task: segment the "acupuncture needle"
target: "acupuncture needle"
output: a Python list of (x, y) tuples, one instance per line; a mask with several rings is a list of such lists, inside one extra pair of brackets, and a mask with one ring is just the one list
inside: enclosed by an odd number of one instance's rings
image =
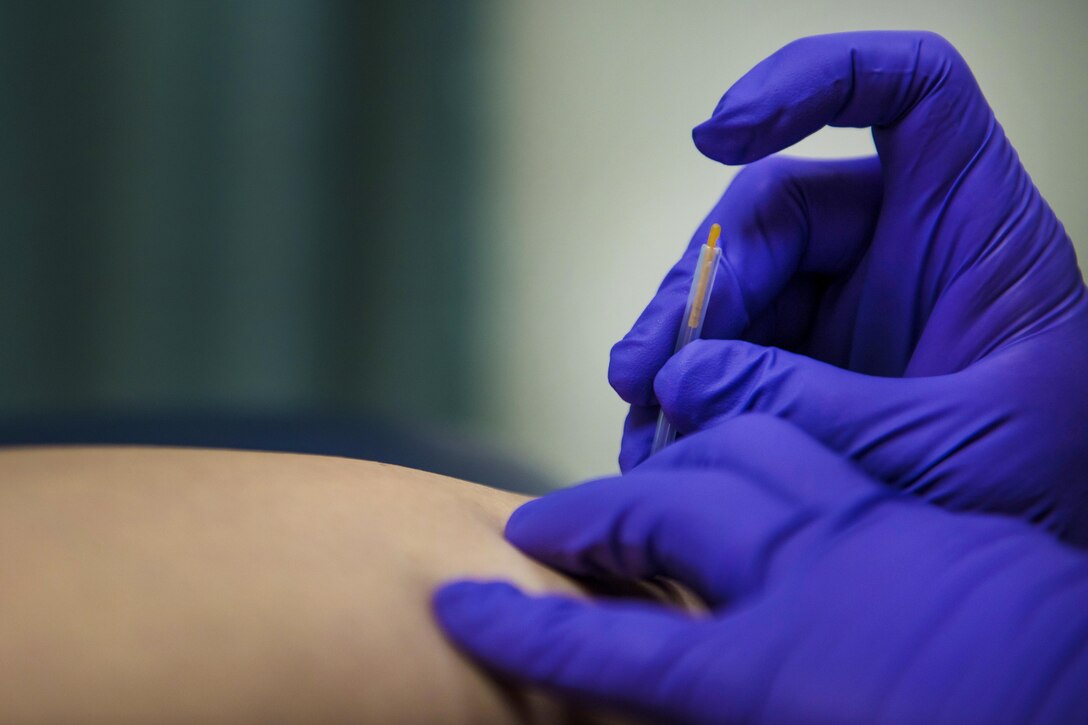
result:
[[(693, 277), (673, 355), (700, 336), (721, 255), (721, 249), (718, 245), (721, 229), (719, 224), (715, 223), (710, 228), (707, 242), (702, 246)], [(662, 410), (659, 415), (651, 449), (651, 455), (659, 451), (674, 441), (678, 431), (667, 418)]]

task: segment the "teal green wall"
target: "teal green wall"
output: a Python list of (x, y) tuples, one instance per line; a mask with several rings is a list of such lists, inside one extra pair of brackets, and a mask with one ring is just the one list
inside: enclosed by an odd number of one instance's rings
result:
[(474, 415), (465, 380), (474, 300), (470, 272), (476, 262), (476, 129), (475, 4), (461, 1), (367, 2), (132, 0), (128, 2), (25, 2), (0, 4), (0, 415), (91, 409), (235, 408), (329, 408), (378, 411), (456, 422)]

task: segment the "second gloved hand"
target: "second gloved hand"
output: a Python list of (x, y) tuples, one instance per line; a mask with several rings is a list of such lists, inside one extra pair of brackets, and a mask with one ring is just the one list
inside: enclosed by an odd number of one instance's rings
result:
[(712, 615), (696, 617), (642, 602), (589, 602), (560, 597), (529, 597), (504, 583), (455, 583), (435, 594), (437, 620), (456, 644), (493, 670), (520, 681), (542, 685), (570, 698), (615, 706), (670, 722), (1065, 723), (1088, 719), (1088, 557), (1019, 521), (1003, 517), (950, 513), (888, 490), (786, 423), (764, 416), (745, 416), (678, 442), (634, 473), (557, 492), (519, 508), (507, 523), (507, 539), (532, 557), (576, 576), (639, 579), (665, 575), (688, 585), (711, 605)]
[[(739, 173), (630, 333), (613, 350), (608, 378), (632, 408), (623, 436), (620, 469), (628, 471), (648, 456), (658, 404), (682, 433), (704, 429), (744, 412), (766, 412), (789, 420), (884, 481), (952, 509), (1002, 511), (1033, 521), (1081, 545), (1088, 543), (1088, 489), (1078, 475), (1088, 469), (1088, 300), (1069, 238), (1023, 168), (960, 55), (943, 39), (927, 33), (885, 32), (819, 36), (794, 42), (755, 67), (725, 94), (711, 118), (694, 131), (696, 145), (711, 158), (730, 164), (755, 162)], [(722, 224), (723, 265), (708, 309), (703, 337), (670, 359), (697, 250), (713, 221)], [(871, 127), (879, 157), (841, 161), (817, 161), (767, 156), (826, 125)]]

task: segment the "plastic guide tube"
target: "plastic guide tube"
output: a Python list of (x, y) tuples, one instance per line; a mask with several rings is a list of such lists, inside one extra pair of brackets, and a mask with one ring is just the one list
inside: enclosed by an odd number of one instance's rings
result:
[[(693, 278), (675, 347), (674, 354), (695, 339), (700, 337), (708, 304), (717, 272), (722, 249), (717, 245), (721, 230), (719, 225), (715, 223), (711, 227), (707, 242), (702, 247)], [(658, 452), (676, 439), (677, 431), (661, 410), (659, 415), (651, 450), (651, 455)]]

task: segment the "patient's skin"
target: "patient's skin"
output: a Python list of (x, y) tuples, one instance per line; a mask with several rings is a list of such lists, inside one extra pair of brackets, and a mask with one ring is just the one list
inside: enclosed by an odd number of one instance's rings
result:
[[(501, 689), (452, 651), (434, 626), (429, 609), (430, 592), (440, 581), (461, 576), (509, 579), (530, 590), (576, 592), (576, 585), (526, 559), (501, 539), (503, 523), (523, 497), (419, 471), (346, 459), (282, 454), (168, 449), (85, 448), (0, 451), (0, 721), (229, 721), (510, 722), (526, 715), (524, 696)], [(535, 719), (558, 716), (543, 699), (533, 697), (528, 713)]]

